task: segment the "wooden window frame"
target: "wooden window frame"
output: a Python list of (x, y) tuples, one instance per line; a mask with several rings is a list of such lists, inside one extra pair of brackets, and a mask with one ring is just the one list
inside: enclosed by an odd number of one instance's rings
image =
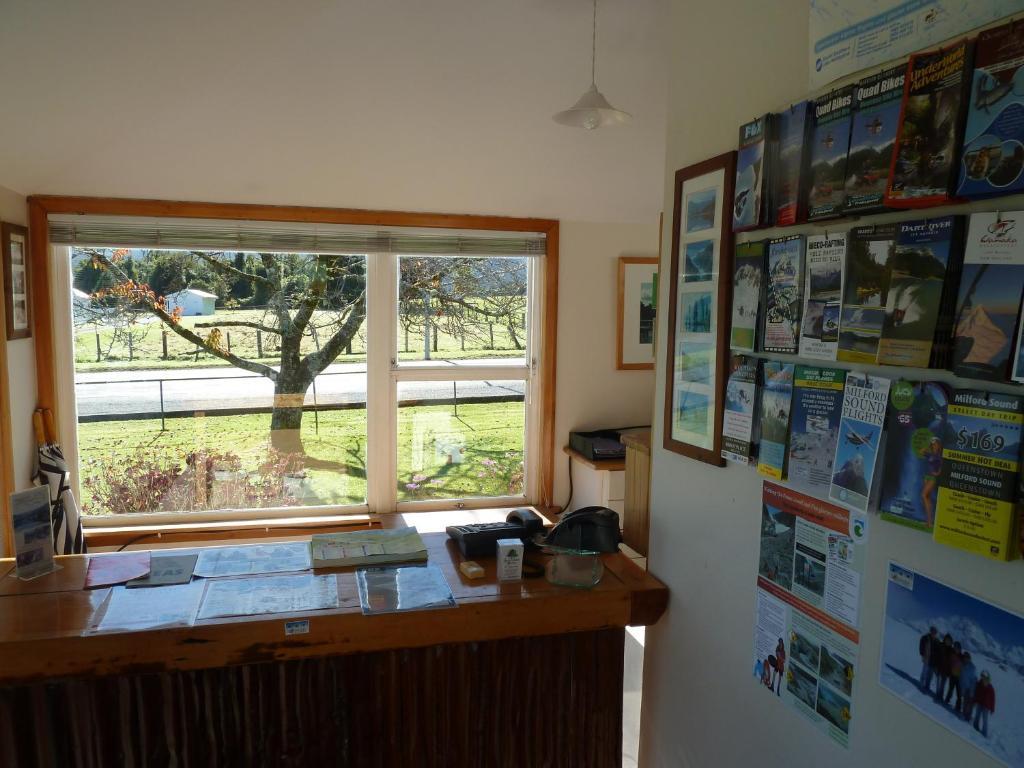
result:
[(35, 346), (38, 407), (50, 409), (60, 425), (59, 388), (51, 297), (52, 276), (48, 220), (51, 214), (98, 215), (312, 223), (369, 226), (461, 229), (514, 232), (536, 232), (546, 234), (546, 247), (543, 262), (543, 294), (539, 299), (544, 314), (541, 330), (540, 371), (539, 442), (537, 498), (527, 501), (541, 508), (553, 507), (555, 395), (559, 254), (559, 221), (551, 219), (290, 206), (195, 202), (140, 199), (36, 195), (28, 197), (30, 266), (33, 276), (31, 287), (33, 304), (32, 323)]

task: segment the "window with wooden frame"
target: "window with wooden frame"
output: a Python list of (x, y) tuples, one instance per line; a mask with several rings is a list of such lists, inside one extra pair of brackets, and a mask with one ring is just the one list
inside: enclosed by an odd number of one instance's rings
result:
[(261, 518), (549, 503), (551, 494), (554, 333), (557, 280), (557, 222), (543, 220), (135, 201), (31, 198), (32, 224), (46, 236), (33, 253), (51, 310), (37, 312), (36, 328), (40, 405), (54, 407), (88, 525)]

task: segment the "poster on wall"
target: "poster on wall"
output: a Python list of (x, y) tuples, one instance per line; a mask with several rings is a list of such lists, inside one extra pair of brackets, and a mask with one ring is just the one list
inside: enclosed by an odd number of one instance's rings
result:
[(853, 689), (859, 665), (859, 615), (866, 560), (867, 518), (766, 481), (763, 492), (754, 641), (753, 675), (766, 692), (807, 718), (813, 725), (841, 745), (848, 746), (853, 716)]
[(1024, 735), (1019, 716), (1024, 700), (1024, 618), (898, 564), (889, 562), (880, 668), (880, 683), (882, 687), (929, 718), (1007, 766), (1024, 767)]
[(618, 299), (617, 370), (654, 369), (654, 334), (656, 310), (655, 305), (658, 259), (642, 257), (620, 257), (618, 265)]
[(860, 70), (880, 65), (964, 34), (979, 27), (1024, 10), (1024, 0), (867, 0), (810, 0), (809, 76), (811, 89), (816, 90), (835, 80)]

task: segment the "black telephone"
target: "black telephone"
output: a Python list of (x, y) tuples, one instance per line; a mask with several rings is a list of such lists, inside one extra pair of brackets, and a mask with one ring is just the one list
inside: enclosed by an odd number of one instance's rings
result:
[(469, 557), (493, 556), (496, 552), (498, 539), (518, 538), (527, 543), (539, 532), (543, 531), (544, 525), (543, 519), (530, 509), (518, 508), (508, 514), (505, 522), (468, 524), (448, 526), (446, 531), (450, 538), (456, 541), (463, 555)]
[(596, 552), (616, 552), (622, 540), (618, 513), (605, 507), (591, 506), (578, 509), (563, 515), (557, 525), (552, 528), (544, 542), (547, 545), (569, 549)]

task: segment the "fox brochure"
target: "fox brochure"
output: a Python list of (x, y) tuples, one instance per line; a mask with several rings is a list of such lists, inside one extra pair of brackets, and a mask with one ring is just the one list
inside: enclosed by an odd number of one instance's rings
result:
[(1024, 396), (960, 388), (955, 391), (948, 409), (949, 426), (944, 443), (934, 534), (934, 540), (999, 560), (1015, 559), (1018, 554), (1018, 544), (1014, 532), (1021, 436), (1024, 419)]
[(767, 190), (766, 173), (770, 164), (770, 160), (766, 151), (774, 119), (768, 114), (741, 126), (739, 132), (739, 148), (737, 161), (733, 211), (733, 231), (742, 231), (765, 225), (767, 209), (765, 195)]
[(942, 446), (947, 432), (947, 410), (951, 395), (947, 386), (939, 382), (909, 382), (901, 379), (891, 385), (887, 423), (886, 457), (882, 477), (879, 506), (881, 518), (931, 532), (933, 528), (939, 481), (942, 465)]
[(867, 518), (769, 482), (764, 482), (755, 617), (753, 676), (766, 692), (810, 720), (818, 729), (843, 746), (848, 746), (853, 717), (853, 691), (859, 669), (859, 615), (866, 562)]
[(887, 378), (872, 376), (851, 370), (846, 377), (839, 434), (833, 466), (833, 472), (829, 495), (830, 499), (862, 512), (868, 507), (886, 410), (890, 382)]
[(808, 236), (806, 240), (806, 261), (805, 294), (799, 350), (799, 356), (834, 361), (837, 355), (843, 275), (846, 258), (847, 239), (845, 232)]
[(752, 456), (752, 439), (757, 388), (758, 359), (743, 355), (736, 355), (731, 360), (729, 377), (727, 383), (723, 415), (721, 456), (727, 460), (743, 464), (749, 464)]

